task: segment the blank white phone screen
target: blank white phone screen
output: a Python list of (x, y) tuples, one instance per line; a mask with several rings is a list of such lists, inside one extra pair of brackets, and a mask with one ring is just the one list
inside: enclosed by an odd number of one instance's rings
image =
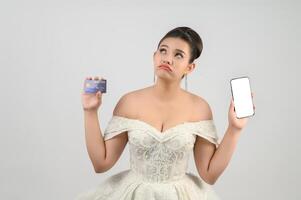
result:
[(237, 118), (242, 118), (250, 116), (252, 116), (254, 113), (252, 98), (250, 84), (249, 78), (247, 77), (242, 77), (238, 78), (235, 78), (230, 80), (231, 86), (232, 94)]

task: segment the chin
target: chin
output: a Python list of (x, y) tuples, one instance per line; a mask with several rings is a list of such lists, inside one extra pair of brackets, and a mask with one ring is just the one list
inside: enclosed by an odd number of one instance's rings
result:
[(165, 74), (157, 74), (156, 77), (156, 79), (160, 79), (168, 81), (172, 81), (174, 79), (172, 77)]

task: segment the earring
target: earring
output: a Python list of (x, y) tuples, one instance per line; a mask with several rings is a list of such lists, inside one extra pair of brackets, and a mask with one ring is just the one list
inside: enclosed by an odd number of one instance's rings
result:
[(187, 74), (185, 74), (185, 89), (187, 92)]
[(155, 73), (154, 71), (153, 82), (154, 84), (155, 82)]

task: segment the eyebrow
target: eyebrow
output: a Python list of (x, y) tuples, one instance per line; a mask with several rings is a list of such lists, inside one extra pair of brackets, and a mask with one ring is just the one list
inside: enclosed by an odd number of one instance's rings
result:
[[(185, 53), (185, 52), (179, 49), (175, 49), (178, 51), (183, 53), (184, 55)], [(160, 47), (165, 47), (170, 48), (166, 45), (160, 45)]]

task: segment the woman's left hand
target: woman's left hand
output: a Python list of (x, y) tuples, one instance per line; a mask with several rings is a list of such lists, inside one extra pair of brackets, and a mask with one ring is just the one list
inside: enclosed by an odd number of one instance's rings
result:
[[(233, 98), (231, 98), (231, 101), (229, 109), (228, 118), (229, 124), (229, 128), (232, 128), (236, 130), (242, 130), (246, 125), (249, 118), (248, 117), (239, 119), (239, 118), (236, 117), (236, 112), (234, 110), (234, 105)], [(252, 100), (253, 98), (253, 92), (251, 94), (252, 96)], [(255, 111), (255, 107), (253, 103), (253, 107)]]

